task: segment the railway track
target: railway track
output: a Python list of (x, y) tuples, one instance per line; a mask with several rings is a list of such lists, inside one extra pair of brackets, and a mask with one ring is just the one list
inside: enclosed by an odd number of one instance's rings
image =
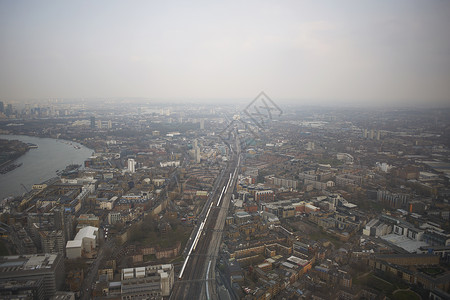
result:
[(204, 217), (190, 246), (182, 268), (174, 285), (170, 299), (213, 299), (218, 297), (215, 291), (215, 265), (220, 245), (231, 196), (233, 191), (237, 176), (237, 171), (240, 161), (238, 154), (234, 154), (234, 159), (230, 161), (225, 171), (230, 176), (223, 176), (210, 202), (205, 204)]

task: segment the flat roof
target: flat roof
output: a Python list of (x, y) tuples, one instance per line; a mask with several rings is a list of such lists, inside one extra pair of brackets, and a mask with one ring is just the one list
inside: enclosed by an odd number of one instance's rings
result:
[(241, 212), (237, 212), (234, 214), (238, 217), (250, 217), (250, 213), (249, 215), (247, 212), (239, 211)]
[(71, 240), (67, 242), (66, 247), (67, 248), (80, 248), (82, 245), (82, 240)]
[(290, 269), (292, 269), (296, 266), (292, 264), (287, 262), (283, 262), (282, 265)]
[(295, 256), (292, 256), (287, 259), (287, 260), (298, 265), (303, 266), (307, 264), (309, 262), (306, 260), (302, 259)]
[[(59, 254), (35, 254), (31, 255), (11, 256), (4, 256), (0, 257), (0, 275), (9, 276), (8, 273), (12, 272), (16, 272), (30, 271), (42, 269), (49, 269), (54, 268), (54, 263)], [(2, 276), (0, 276), (1, 278), (5, 278)]]
[(381, 238), (386, 241), (395, 245), (409, 252), (410, 253), (415, 253), (420, 247), (427, 246), (428, 244), (422, 241), (418, 241), (410, 239), (408, 237), (400, 235), (394, 234), (389, 234), (387, 235), (381, 237)]
[(109, 287), (120, 287), (121, 286), (121, 282), (119, 281), (115, 282), (109, 282)]
[(74, 240), (81, 240), (85, 237), (96, 238), (95, 232), (98, 232), (98, 228), (96, 227), (90, 226), (86, 226), (79, 230), (79, 231), (75, 237)]

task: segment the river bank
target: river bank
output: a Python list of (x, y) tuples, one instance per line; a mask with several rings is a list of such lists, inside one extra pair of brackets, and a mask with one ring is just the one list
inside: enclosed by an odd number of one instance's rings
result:
[(19, 196), (31, 188), (33, 184), (37, 184), (57, 176), (57, 171), (63, 170), (69, 165), (84, 165), (84, 161), (92, 155), (93, 150), (73, 141), (61, 140), (18, 135), (0, 135), (0, 139), (17, 140), (25, 144), (30, 143), (38, 146), (28, 151), (13, 162), (16, 164), (22, 164), (21, 166), (12, 170), (5, 174), (0, 174), (0, 199), (12, 196)]
[(22, 165), (21, 163), (18, 164), (14, 163), (15, 160), (24, 155), (31, 149), (30, 145), (26, 143), (16, 140), (0, 139), (0, 174), (4, 174), (13, 170)]

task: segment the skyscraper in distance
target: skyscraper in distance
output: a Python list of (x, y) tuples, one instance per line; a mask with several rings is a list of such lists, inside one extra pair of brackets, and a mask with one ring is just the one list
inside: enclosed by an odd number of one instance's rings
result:
[(128, 159), (128, 171), (132, 173), (136, 172), (135, 171), (135, 167), (136, 163), (134, 159)]
[(90, 128), (93, 129), (96, 127), (95, 118), (96, 117), (92, 116), (90, 118)]

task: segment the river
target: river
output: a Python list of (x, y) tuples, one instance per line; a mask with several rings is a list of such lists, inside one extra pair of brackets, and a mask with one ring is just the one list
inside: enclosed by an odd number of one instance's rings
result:
[(40, 183), (56, 176), (57, 170), (63, 170), (67, 166), (71, 164), (77, 164), (84, 165), (84, 160), (92, 155), (93, 150), (83, 146), (81, 144), (64, 140), (17, 135), (0, 135), (0, 139), (14, 140), (18, 140), (23, 142), (36, 144), (38, 148), (28, 150), (28, 152), (13, 162), (16, 164), (22, 163), (21, 166), (5, 174), (0, 174), (0, 201), (6, 197), (21, 195), (26, 191), (22, 184), (30, 191), (32, 185)]

